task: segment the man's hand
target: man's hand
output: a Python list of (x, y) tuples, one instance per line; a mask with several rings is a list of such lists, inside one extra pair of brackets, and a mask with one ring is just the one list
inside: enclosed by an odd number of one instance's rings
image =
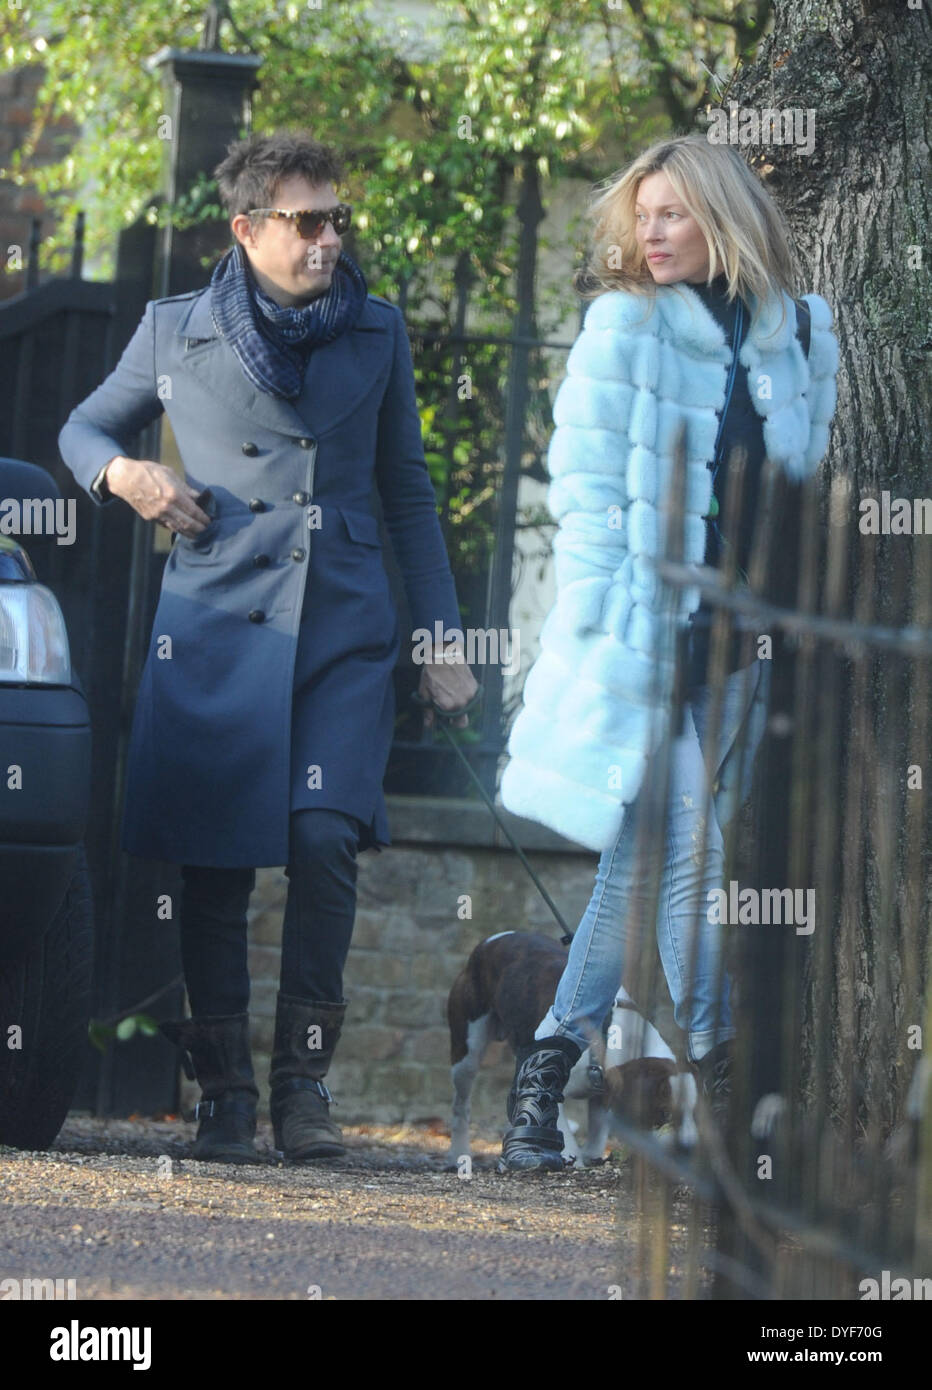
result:
[[(419, 695), (425, 699), (431, 699), (444, 709), (455, 709), (469, 703), (478, 688), (477, 683), (465, 662), (462, 646), (458, 643), (454, 643), (434, 655), (434, 660), (424, 664), (418, 689)], [(424, 727), (429, 728), (434, 726), (434, 710), (428, 707), (423, 710)], [(468, 726), (469, 714), (463, 714), (451, 722), (453, 727), (464, 728)]]
[(167, 529), (191, 537), (206, 529), (212, 518), (193, 501), (200, 493), (166, 466), (156, 462), (135, 460), (118, 455), (108, 464), (105, 475), (107, 486), (112, 494), (123, 499), (144, 519), (157, 521)]

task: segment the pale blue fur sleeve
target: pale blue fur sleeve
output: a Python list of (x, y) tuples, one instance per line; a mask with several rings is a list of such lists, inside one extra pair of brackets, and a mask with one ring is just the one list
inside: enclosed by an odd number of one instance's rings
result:
[(831, 309), (825, 299), (815, 294), (802, 296), (810, 309), (811, 323), (810, 347), (808, 360), (809, 384), (806, 394), (810, 419), (810, 434), (805, 456), (806, 468), (812, 472), (828, 451), (830, 427), (837, 399), (836, 377), (839, 364), (839, 351), (836, 336), (832, 330), (833, 324)]

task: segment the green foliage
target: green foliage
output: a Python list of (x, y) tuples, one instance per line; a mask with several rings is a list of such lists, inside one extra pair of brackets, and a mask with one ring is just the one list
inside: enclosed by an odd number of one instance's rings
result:
[[(311, 4), (233, 0), (220, 39), (225, 50), (259, 54), (264, 60), (253, 105), (256, 131), (301, 127), (342, 151), (348, 166), (344, 195), (355, 207), (350, 253), (360, 260), (374, 291), (396, 301), (404, 292), (408, 320), (450, 333), (456, 317), (455, 267), (471, 273), (468, 332), (490, 335), (509, 331), (515, 314), (514, 281), (518, 244), (514, 209), (522, 182), (536, 169), (546, 198), (558, 179), (572, 177), (592, 183), (613, 171), (636, 147), (691, 118), (707, 97), (712, 74), (722, 83), (756, 39), (771, 0), (709, 0), (715, 19), (678, 0), (582, 0), (561, 7), (548, 0), (435, 0), (426, 31), (359, 0)], [(59, 232), (43, 246), (43, 265), (64, 272), (75, 211), (86, 209), (86, 256), (106, 277), (112, 275), (115, 235), (141, 215), (188, 225), (220, 214), (209, 170), (169, 208), (149, 206), (161, 183), (169, 99), (144, 62), (163, 46), (196, 47), (207, 6), (187, 0), (84, 0), (39, 0), (28, 8), (0, 11), (0, 39), (9, 65), (45, 64), (35, 130), (0, 175), (36, 185), (61, 220)], [(416, 357), (427, 461), (440, 498), (459, 583), (466, 577), (467, 604), (477, 605), (494, 535), (495, 504), (502, 471), (507, 352), (497, 345), (471, 344), (468, 360), (457, 362), (452, 349), (425, 347)], [(548, 373), (540, 356), (531, 364), (536, 386), (530, 409), (524, 467), (539, 476), (549, 423)], [(81, 128), (82, 139), (55, 164), (33, 167), (29, 159), (46, 123), (65, 116)], [(566, 315), (573, 255), (566, 245), (566, 287), (537, 301), (534, 330), (545, 337)], [(466, 372), (472, 397), (460, 400), (450, 384)], [(582, 242), (582, 205), (565, 235)]]
[[(651, 73), (668, 69), (693, 96), (692, 111), (704, 97), (710, 69), (727, 76), (737, 55), (736, 15), (749, 24), (766, 5), (720, 0), (721, 24), (696, 17), (695, 7), (666, 0), (640, 0), (624, 7), (588, 0), (561, 8), (531, 0), (436, 1), (429, 30), (411, 33), (396, 16), (383, 21), (365, 0), (320, 5), (233, 0), (230, 23), (220, 30), (224, 48), (263, 57), (253, 123), (257, 131), (301, 125), (345, 151), (351, 171), (349, 192), (364, 206), (357, 224), (387, 294), (438, 260), (469, 252), (482, 289), (500, 310), (510, 275), (507, 183), (529, 154), (547, 180), (574, 173), (593, 178), (608, 172), (601, 150), (639, 142), (671, 119), (655, 98), (644, 100)], [(135, 0), (129, 16), (124, 0), (39, 0), (28, 8), (0, 10), (0, 36), (7, 65), (45, 64), (35, 130), (2, 175), (34, 183), (68, 222), (80, 205), (88, 212), (88, 254), (112, 253), (113, 235), (134, 220), (160, 185), (169, 104), (158, 77), (145, 64), (161, 46), (195, 47), (201, 35), (205, 5), (187, 0)], [(30, 163), (35, 142), (49, 121), (66, 117), (81, 129), (83, 138), (56, 163), (35, 167)], [(63, 228), (57, 249), (63, 252), (68, 232)]]
[(158, 1035), (158, 1022), (146, 1013), (139, 1013), (126, 1016), (113, 1023), (107, 1023), (91, 1019), (88, 1030), (89, 1041), (101, 1052), (105, 1052), (108, 1042), (113, 1040), (126, 1041), (138, 1035), (152, 1037)]

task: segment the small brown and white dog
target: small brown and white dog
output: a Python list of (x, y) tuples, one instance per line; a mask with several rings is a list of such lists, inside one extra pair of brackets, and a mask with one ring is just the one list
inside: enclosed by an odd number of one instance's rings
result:
[[(470, 1152), (470, 1095), (484, 1054), (492, 1040), (506, 1040), (513, 1051), (532, 1042), (536, 1028), (551, 1005), (568, 956), (564, 947), (542, 934), (508, 931), (489, 937), (474, 949), (451, 989), (448, 1001), (453, 1088), (451, 1144), (444, 1163), (452, 1169)], [(588, 1100), (588, 1130), (581, 1153), (561, 1105), (559, 1125), (564, 1137), (564, 1160), (580, 1165), (602, 1161), (613, 1114), (649, 1129), (673, 1121), (675, 1142), (686, 1149), (696, 1143), (695, 1104), (698, 1090), (693, 1070), (678, 1068), (674, 1054), (651, 1023), (638, 1012), (625, 990), (618, 989), (605, 1044), (592, 1043), (573, 1068), (564, 1098)]]

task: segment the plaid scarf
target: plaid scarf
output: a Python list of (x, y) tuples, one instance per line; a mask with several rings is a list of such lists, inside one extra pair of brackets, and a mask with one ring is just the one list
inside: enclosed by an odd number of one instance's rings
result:
[(342, 251), (334, 268), (329, 290), (303, 307), (282, 307), (269, 297), (256, 282), (243, 247), (238, 241), (217, 265), (211, 278), (211, 316), (217, 332), (228, 341), (248, 379), (261, 391), (292, 400), (300, 394), (310, 354), (315, 346), (326, 344), (356, 324), (366, 302), (368, 287), (361, 269)]

